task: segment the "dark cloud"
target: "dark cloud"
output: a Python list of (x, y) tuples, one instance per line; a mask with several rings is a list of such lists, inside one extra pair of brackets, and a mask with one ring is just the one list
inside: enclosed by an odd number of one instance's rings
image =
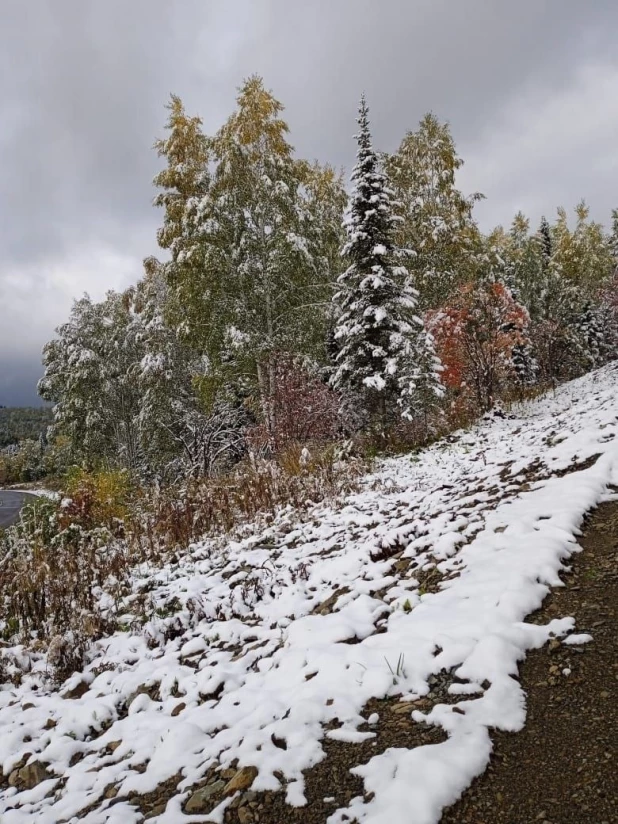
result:
[(468, 190), (479, 189), (491, 196), (478, 212), (485, 226), (506, 219), (521, 205), (536, 215), (586, 196), (596, 216), (605, 217), (614, 196), (606, 165), (615, 164), (613, 143), (618, 125), (618, 62), (613, 41), (618, 15), (614, 0), (582, 4), (580, 0), (508, 2), (433, 0), (309, 0), (303, 3), (275, 0), (206, 3), (201, 0), (105, 0), (2, 0), (0, 14), (0, 346), (12, 355), (2, 361), (4, 386), (17, 386), (38, 364), (40, 346), (67, 312), (71, 298), (86, 290), (99, 294), (136, 276), (141, 258), (153, 251), (158, 216), (150, 205), (157, 160), (151, 147), (165, 120), (164, 104), (171, 90), (183, 96), (189, 109), (202, 115), (207, 129), (214, 130), (232, 108), (235, 89), (245, 75), (258, 71), (286, 106), (294, 143), (301, 154), (347, 166), (352, 161), (355, 108), (361, 89), (368, 94), (377, 144), (391, 150), (428, 108), (451, 123), (461, 154), (469, 160), (461, 180)]
[(37, 395), (36, 386), (41, 370), (40, 361), (32, 358), (13, 358), (7, 362), (0, 355), (0, 406), (41, 406), (45, 404)]

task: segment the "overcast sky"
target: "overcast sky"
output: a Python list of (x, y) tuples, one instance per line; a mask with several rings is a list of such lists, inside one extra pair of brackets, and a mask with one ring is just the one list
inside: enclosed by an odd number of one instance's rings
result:
[(171, 91), (182, 97), (189, 112), (201, 114), (207, 132), (217, 128), (234, 107), (235, 90), (245, 76), (257, 71), (285, 106), (293, 143), (300, 155), (349, 167), (353, 161), (356, 107), (361, 90), (368, 95), (376, 147), (391, 151), (428, 109), (449, 122), (465, 166), (459, 179), (463, 192), (482, 191), (487, 197), (476, 212), (483, 228), (507, 222), (520, 207), (535, 219), (586, 197), (594, 217), (606, 223), (611, 207), (618, 205), (618, 2), (609, 0), (301, 0), (0, 0), (0, 405), (37, 403), (35, 385), (40, 373), (40, 348), (67, 314), (73, 299), (86, 291), (97, 298), (138, 278), (143, 257), (156, 252), (155, 232), (160, 217), (152, 206), (152, 179), (159, 165), (151, 143), (163, 133), (164, 105)]

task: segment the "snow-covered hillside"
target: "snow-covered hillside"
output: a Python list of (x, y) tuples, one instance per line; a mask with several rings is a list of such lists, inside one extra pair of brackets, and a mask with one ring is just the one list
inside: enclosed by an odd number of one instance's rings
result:
[[(420, 454), (386, 461), (340, 507), (315, 506), (301, 519), (287, 511), (260, 532), (238, 541), (204, 543), (190, 548), (180, 562), (160, 570), (139, 570), (134, 588), (149, 590), (160, 615), (139, 633), (119, 632), (98, 642), (89, 666), (57, 692), (49, 692), (43, 677), (46, 662), (39, 660), (21, 687), (0, 690), (0, 758), (4, 779), (0, 792), (0, 819), (6, 824), (71, 822), (132, 824), (145, 818), (135, 798), (167, 788), (148, 818), (158, 824), (266, 820), (241, 804), (243, 793), (282, 790), (291, 806), (307, 803), (303, 773), (324, 758), (323, 742), (331, 738), (353, 748), (372, 740), (380, 715), (365, 709), (370, 700), (396, 696), (416, 722), (442, 727), (444, 741), (414, 748), (392, 747), (357, 765), (366, 790), (343, 809), (334, 800), (327, 824), (436, 824), (441, 813), (486, 766), (492, 749), (488, 729), (518, 730), (525, 722), (525, 697), (516, 677), (519, 660), (554, 635), (572, 643), (585, 643), (568, 615), (543, 626), (525, 620), (540, 604), (577, 547), (577, 536), (584, 514), (609, 494), (607, 485), (618, 482), (618, 368), (612, 365), (560, 388), (552, 395), (455, 435)], [(204, 784), (220, 766), (221, 779)], [(433, 688), (440, 680), (448, 700)]]

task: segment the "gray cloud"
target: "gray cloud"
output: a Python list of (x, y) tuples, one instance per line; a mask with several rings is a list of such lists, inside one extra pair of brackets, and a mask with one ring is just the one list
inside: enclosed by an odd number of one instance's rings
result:
[(34, 388), (40, 376), (40, 364), (31, 358), (13, 358), (8, 361), (0, 355), (0, 406), (44, 406), (42, 399), (38, 398)]
[(461, 179), (465, 190), (481, 190), (490, 196), (478, 212), (484, 226), (508, 219), (518, 207), (526, 208), (534, 217), (586, 196), (596, 217), (604, 219), (613, 203), (614, 142), (618, 129), (618, 60), (612, 40), (618, 19), (614, 0), (583, 4), (579, 0), (507, 2), (435, 0), (372, 0), (242, 1), (219, 4), (194, 0), (172, 3), (161, 0), (5, 0), (0, 6), (0, 375), (0, 387), (10, 400), (25, 395), (7, 387), (28, 386), (38, 368), (40, 347), (67, 313), (71, 299), (86, 290), (97, 296), (138, 276), (141, 258), (155, 250), (156, 211), (151, 207), (151, 180), (158, 166), (152, 143), (163, 130), (165, 102), (172, 90), (183, 97), (189, 110), (201, 114), (207, 130), (214, 130), (233, 107), (235, 89), (245, 75), (258, 71), (285, 105), (298, 153), (349, 167), (353, 157), (354, 118), (360, 90), (368, 94), (377, 145), (391, 150), (429, 108), (450, 121), (461, 154), (467, 161)]

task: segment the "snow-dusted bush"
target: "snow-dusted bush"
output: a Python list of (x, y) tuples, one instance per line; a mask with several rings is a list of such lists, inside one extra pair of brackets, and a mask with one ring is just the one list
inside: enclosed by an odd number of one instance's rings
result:
[(341, 394), (333, 390), (321, 380), (317, 370), (286, 353), (282, 353), (277, 356), (274, 367), (274, 386), (272, 396), (271, 433), (265, 421), (251, 428), (247, 433), (247, 441), (251, 449), (258, 452), (274, 450), (279, 451), (292, 443), (318, 442), (322, 443), (335, 440), (344, 430), (344, 408)]
[(491, 408), (496, 399), (518, 380), (518, 376), (513, 360), (514, 348), (529, 345), (529, 318), (526, 309), (515, 301), (506, 287), (499, 283), (486, 284), (469, 284), (454, 295), (447, 306), (427, 312), (427, 324), (435, 338), (438, 353), (444, 367), (442, 380), (451, 393), (453, 406), (456, 411), (485, 411)]
[(143, 505), (145, 509), (142, 529), (150, 542), (152, 552), (180, 548), (205, 535), (225, 532), (264, 513), (274, 513), (277, 509), (288, 506), (301, 509), (309, 503), (338, 496), (354, 489), (358, 478), (368, 466), (364, 460), (346, 457), (344, 461), (340, 448), (332, 445), (312, 447), (311, 452), (300, 444), (293, 443), (279, 453), (276, 459), (265, 459), (252, 454), (227, 474), (219, 478), (190, 482), (179, 488), (169, 488), (154, 493)]
[[(132, 485), (126, 472), (75, 473), (68, 481), (66, 497), (55, 499), (42, 497), (25, 507), (19, 523), (5, 532), (0, 542), (0, 635), (47, 652), (50, 676), (59, 681), (79, 668), (91, 641), (116, 629), (119, 616), (127, 608), (134, 569), (144, 561), (161, 563), (200, 538), (224, 533), (241, 524), (271, 516), (279, 509), (289, 507), (301, 509), (314, 502), (352, 491), (367, 464), (343, 455), (335, 446), (308, 449), (295, 443), (280, 453), (277, 461), (250, 456), (223, 477), (190, 481), (182, 486), (140, 489)], [(131, 603), (131, 612), (148, 613), (147, 603)]]
[[(89, 490), (84, 490), (73, 499), (55, 500), (42, 496), (24, 508), (20, 522), (6, 531), (2, 539), (0, 569), (0, 625), (5, 636), (31, 639), (48, 640), (71, 629), (93, 637), (113, 627), (115, 620), (113, 597), (118, 595), (127, 579), (130, 554), (124, 536), (124, 523), (116, 518), (105, 519), (102, 512), (95, 518)], [(104, 590), (108, 595), (101, 599)]]

